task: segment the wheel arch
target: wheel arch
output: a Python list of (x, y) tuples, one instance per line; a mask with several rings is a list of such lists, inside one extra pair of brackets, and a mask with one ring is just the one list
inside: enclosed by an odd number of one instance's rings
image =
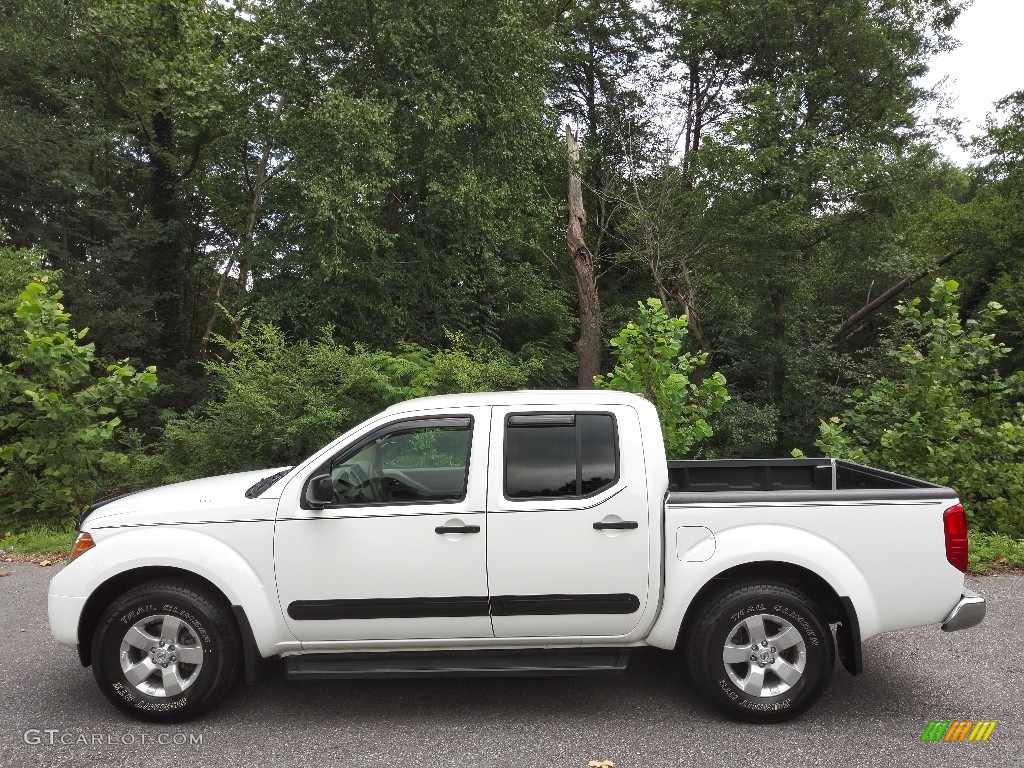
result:
[(258, 653), (250, 624), (242, 606), (235, 605), (217, 585), (200, 575), (182, 568), (167, 566), (142, 566), (117, 573), (98, 586), (89, 596), (80, 615), (78, 627), (78, 654), (83, 667), (89, 667), (92, 662), (92, 638), (102, 614), (119, 596), (141, 583), (158, 580), (166, 580), (185, 585), (201, 590), (220, 602), (235, 623), (241, 637), (247, 680), (251, 677)]
[(838, 624), (837, 635), (837, 653), (843, 665), (851, 675), (859, 675), (863, 670), (860, 627), (855, 606), (848, 596), (841, 595), (821, 576), (802, 566), (782, 561), (761, 561), (737, 565), (723, 571), (707, 581), (698, 591), (688, 605), (679, 626), (675, 647), (685, 647), (682, 642), (706, 604), (718, 594), (735, 584), (762, 581), (781, 584), (803, 592), (821, 611), (826, 621), (831, 624)]

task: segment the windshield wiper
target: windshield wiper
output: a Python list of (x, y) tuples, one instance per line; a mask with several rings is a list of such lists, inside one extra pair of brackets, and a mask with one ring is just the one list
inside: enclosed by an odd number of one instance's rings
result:
[(272, 475), (262, 478), (245, 492), (245, 498), (257, 498), (265, 491), (290, 471), (290, 467)]

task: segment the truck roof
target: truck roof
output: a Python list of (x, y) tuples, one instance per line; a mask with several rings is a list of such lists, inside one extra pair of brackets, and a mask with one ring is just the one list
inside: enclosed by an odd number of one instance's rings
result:
[(646, 403), (646, 399), (639, 395), (611, 390), (520, 390), (512, 391), (465, 393), (424, 397), (401, 402), (388, 408), (384, 413), (399, 413), (407, 411), (428, 409), (476, 406), (488, 406), (531, 405), (541, 406), (556, 405), (616, 405)]

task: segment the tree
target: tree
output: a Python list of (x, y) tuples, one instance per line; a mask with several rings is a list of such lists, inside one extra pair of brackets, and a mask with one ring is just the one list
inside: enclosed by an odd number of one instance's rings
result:
[(635, 252), (648, 264), (662, 293), (690, 315), (695, 337), (728, 375), (739, 398), (776, 415), (774, 454), (810, 432), (820, 410), (837, 403), (843, 389), (848, 349), (830, 341), (834, 330), (880, 285), (887, 287), (922, 270), (955, 245), (924, 249), (905, 232), (934, 171), (935, 155), (915, 121), (913, 110), (926, 96), (915, 83), (932, 51), (949, 45), (948, 32), (956, 14), (955, 3), (907, 0), (881, 7), (866, 0), (716, 3), (703, 0), (672, 0), (663, 4), (672, 21), (671, 60), (680, 74), (682, 159), (665, 167), (663, 177), (645, 183), (637, 209)]
[(564, 123), (570, 167), (568, 249), (574, 277), (579, 323), (577, 350), (579, 361), (578, 387), (589, 388), (601, 365), (602, 302), (598, 290), (598, 278), (604, 274), (602, 290), (615, 305), (623, 294), (631, 304), (640, 290), (645, 296), (647, 287), (635, 288), (636, 282), (622, 264), (623, 243), (619, 230), (628, 180), (638, 165), (646, 165), (652, 131), (653, 106), (646, 97), (658, 89), (653, 82), (655, 25), (651, 9), (625, 0), (576, 0), (548, 3), (554, 18), (552, 25), (556, 45), (549, 99)]
[(682, 350), (687, 334), (687, 320), (682, 317), (669, 318), (659, 299), (651, 298), (638, 306), (638, 318), (628, 323), (611, 342), (616, 363), (612, 372), (594, 379), (595, 387), (630, 392), (643, 395), (655, 405), (659, 414), (666, 451), (670, 458), (682, 458), (698, 444), (714, 435), (708, 419), (720, 410), (729, 399), (725, 377), (719, 372), (697, 377), (693, 374), (707, 362), (707, 353), (693, 354)]
[[(129, 458), (116, 446), (115, 433), (123, 414), (156, 389), (155, 368), (140, 371), (126, 362), (106, 366), (102, 375), (92, 372), (96, 362), (93, 345), (82, 343), (89, 329), (73, 330), (68, 323), (70, 316), (60, 304), (61, 291), (50, 292), (46, 284), (32, 282), (21, 292), (13, 326), (0, 340), (0, 400), (6, 404), (0, 422), (0, 528), (16, 531), (33, 525), (63, 523), (92, 500), (124, 482), (123, 473)], [(11, 255), (8, 249), (3, 255), (6, 262)]]
[(549, 193), (549, 180), (563, 177), (564, 159), (545, 103), (550, 37), (531, 16), (530, 4), (512, 1), (459, 3), (431, 0), (388, 4), (387, 11), (373, 3), (307, 3), (293, 16), (276, 4), (286, 65), (303, 73), (289, 76), (288, 170), (267, 193), (270, 248), (258, 249), (252, 264), (252, 315), (300, 337), (313, 338), (321, 326), (331, 323), (341, 337), (392, 350), (401, 340), (434, 346), (443, 342), (445, 328), (516, 350), (542, 348), (551, 352), (550, 380), (563, 381), (572, 320), (565, 291), (550, 282), (550, 262), (561, 249), (554, 224), (560, 208)]
[(586, 244), (583, 233), (588, 218), (583, 203), (582, 185), (579, 168), (579, 148), (576, 136), (570, 126), (566, 124), (565, 133), (568, 162), (568, 197), (569, 219), (565, 237), (576, 280), (580, 329), (577, 350), (579, 359), (578, 388), (583, 389), (591, 388), (600, 366), (601, 327), (600, 306), (595, 268), (595, 257)]
[(935, 280), (925, 310), (919, 297), (901, 304), (888, 354), (896, 363), (895, 377), (881, 376), (850, 395), (847, 411), (820, 424), (820, 439), (814, 444), (828, 455), (880, 466), (956, 488), (964, 501), (969, 519), (984, 529), (1019, 537), (1024, 536), (1024, 514), (1020, 513), (1024, 495), (1024, 370), (1003, 377), (998, 367), (1011, 351), (995, 339), (994, 327), (1006, 310), (992, 301), (972, 319), (960, 320), (956, 281)]
[(993, 300), (1001, 304), (1008, 310), (1000, 319), (1001, 336), (1013, 349), (1004, 365), (1004, 369), (1013, 370), (1024, 368), (1024, 271), (1021, 258), (1024, 253), (1024, 224), (1020, 215), (1024, 202), (1024, 91), (1018, 91), (998, 101), (990, 117), (985, 132), (974, 144), (976, 163), (957, 190), (951, 194), (951, 211), (940, 224), (947, 228), (954, 228), (971, 250), (972, 258), (963, 265), (963, 310), (970, 316)]
[(407, 344), (395, 353), (359, 345), (349, 346), (336, 342), (328, 328), (315, 340), (291, 341), (280, 329), (268, 324), (254, 324), (244, 321), (235, 340), (220, 338), (226, 356), (206, 363), (211, 379), (210, 394), (199, 406), (167, 423), (155, 454), (141, 460), (139, 472), (155, 484), (220, 473), (295, 464), (348, 429), (397, 402), (426, 395), (522, 388), (540, 363), (533, 359), (520, 359), (499, 348), (471, 344), (458, 335), (448, 335), (446, 348), (429, 349)]

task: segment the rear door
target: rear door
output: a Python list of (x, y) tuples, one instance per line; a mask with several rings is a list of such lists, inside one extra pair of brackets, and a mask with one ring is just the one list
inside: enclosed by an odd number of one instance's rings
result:
[[(549, 407), (506, 407), (493, 409), (487, 507), (488, 584), (495, 637), (622, 636), (636, 626), (648, 602), (650, 526), (645, 469), (637, 412), (629, 407), (584, 409)], [(623, 451), (619, 446), (627, 444), (635, 450)]]

